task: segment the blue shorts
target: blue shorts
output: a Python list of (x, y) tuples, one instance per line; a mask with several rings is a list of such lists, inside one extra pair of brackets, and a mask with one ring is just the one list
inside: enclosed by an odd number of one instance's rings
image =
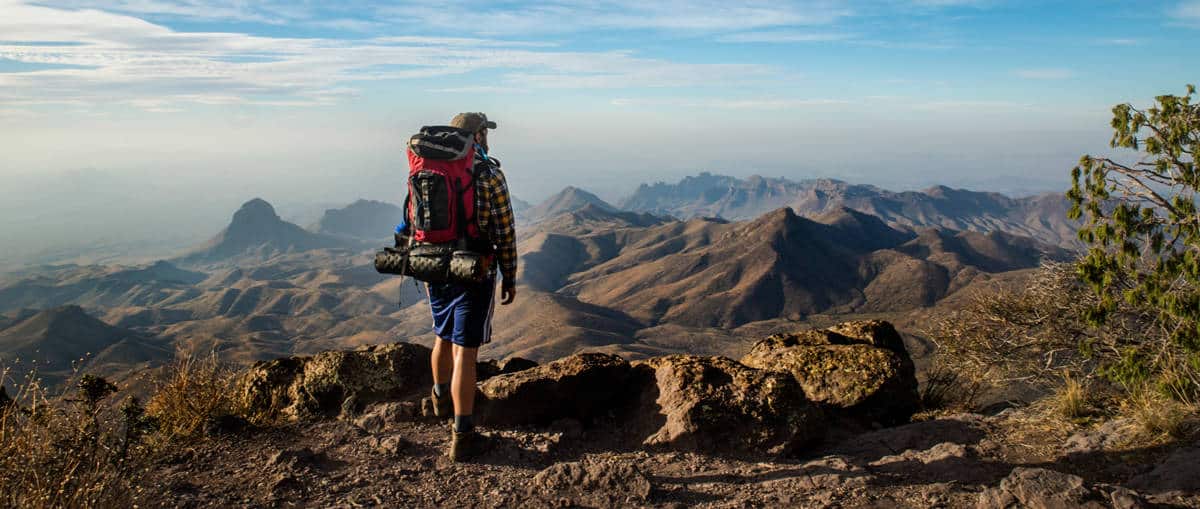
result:
[(479, 284), (467, 285), (452, 283), (426, 284), (433, 321), (433, 331), (440, 338), (460, 346), (474, 348), (491, 341), (491, 322), (494, 306), (495, 279), (490, 279)]

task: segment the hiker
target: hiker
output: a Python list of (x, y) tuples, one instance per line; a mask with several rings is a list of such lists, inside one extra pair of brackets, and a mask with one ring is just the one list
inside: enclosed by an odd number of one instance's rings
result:
[(450, 454), (452, 461), (466, 461), (480, 452), (482, 439), (474, 430), (473, 414), (476, 389), (476, 367), (478, 348), (491, 340), (497, 267), (500, 275), (502, 306), (514, 301), (517, 263), (513, 212), (505, 178), (498, 160), (489, 156), (488, 131), (497, 127), (484, 113), (470, 112), (456, 115), (450, 125), (473, 134), (475, 146), (473, 170), (474, 188), (474, 213), (482, 250), (496, 262), (489, 264), (488, 274), (483, 282), (475, 284), (449, 283), (426, 283), (436, 339), (431, 358), (434, 384), (430, 398), (433, 414), (439, 417), (455, 416)]

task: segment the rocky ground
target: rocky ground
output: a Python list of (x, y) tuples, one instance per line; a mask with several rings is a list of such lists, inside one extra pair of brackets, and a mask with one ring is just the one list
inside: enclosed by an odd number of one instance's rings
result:
[(698, 507), (1200, 507), (1200, 443), (1193, 441), (1146, 449), (1120, 448), (1122, 428), (1113, 425), (1085, 428), (1071, 435), (1036, 424), (1041, 409), (1011, 409), (995, 416), (963, 414), (871, 432), (791, 458), (762, 455), (717, 454), (623, 447), (612, 429), (583, 430), (576, 422), (559, 423), (551, 429), (485, 429), (491, 448), (472, 464), (453, 464), (444, 455), (449, 439), (449, 425), (392, 409), (376, 408), (354, 422), (340, 420), (236, 432), (173, 454), (150, 471), (144, 485), (153, 487), (141, 496), (148, 506), (205, 507), (251, 506), (272, 507), (513, 507), (612, 507), (617, 506)]
[(489, 447), (473, 464), (454, 464), (444, 456), (450, 437), (449, 424), (423, 412), (420, 395), (429, 388), (427, 348), (404, 343), (258, 363), (241, 377), (237, 397), (256, 427), (234, 417), (212, 423), (213, 437), (169, 454), (146, 472), (139, 498), (147, 506), (384, 507), (779, 507), (1200, 507), (1200, 437), (1147, 440), (1127, 420), (1077, 424), (1055, 416), (1048, 401), (986, 415), (969, 414), (912, 418), (919, 402), (913, 364), (897, 332), (888, 322), (870, 321), (770, 336), (739, 361), (722, 357), (673, 355), (632, 362), (603, 352), (578, 354), (543, 365), (519, 360), (483, 365), (476, 412)]

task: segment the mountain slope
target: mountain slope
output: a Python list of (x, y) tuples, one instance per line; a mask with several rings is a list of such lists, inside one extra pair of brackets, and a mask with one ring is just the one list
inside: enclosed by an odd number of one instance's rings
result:
[(894, 229), (871, 216), (847, 209), (825, 213), (819, 222), (797, 216), (791, 209), (783, 208), (746, 223), (722, 223), (697, 220), (650, 229), (641, 238), (623, 245), (616, 256), (569, 276), (560, 292), (577, 296), (581, 301), (618, 310), (650, 325), (669, 323), (691, 326), (728, 328), (772, 318), (801, 319), (811, 314), (906, 310), (930, 304), (969, 283), (978, 274), (1035, 266), (1042, 257), (1063, 257), (1064, 252), (1026, 239), (1003, 234), (962, 233), (931, 230), (917, 234)]

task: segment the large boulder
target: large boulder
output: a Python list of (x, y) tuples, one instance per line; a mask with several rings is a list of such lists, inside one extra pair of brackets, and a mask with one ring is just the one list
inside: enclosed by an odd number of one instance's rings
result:
[(757, 343), (741, 361), (746, 366), (791, 374), (803, 389), (805, 395), (811, 400), (868, 420), (874, 423), (895, 424), (907, 421), (917, 407), (919, 401), (914, 366), (899, 334), (889, 322), (873, 320), (845, 323), (822, 330), (809, 330), (771, 336)]
[(628, 418), (627, 427), (641, 438), (643, 444), (688, 450), (787, 453), (819, 436), (822, 431), (821, 412), (808, 401), (794, 379), (785, 374), (748, 368), (728, 358), (687, 355), (673, 355), (634, 362), (633, 386), (640, 398)]
[(370, 403), (398, 399), (428, 388), (432, 382), (429, 366), (430, 349), (410, 342), (384, 345), (374, 345), (351, 351), (326, 351), (310, 357), (302, 356), (257, 362), (243, 374), (238, 383), (238, 395), (241, 406), (256, 421), (303, 420), (334, 416), (361, 408)]
[(609, 415), (623, 404), (623, 398), (628, 398), (626, 385), (631, 365), (619, 356), (597, 353), (582, 353), (560, 359), (551, 363), (492, 377), (480, 384), (481, 396), (477, 413), (483, 423), (496, 426), (534, 425), (544, 426), (561, 419), (574, 419), (586, 424), (598, 417)]

